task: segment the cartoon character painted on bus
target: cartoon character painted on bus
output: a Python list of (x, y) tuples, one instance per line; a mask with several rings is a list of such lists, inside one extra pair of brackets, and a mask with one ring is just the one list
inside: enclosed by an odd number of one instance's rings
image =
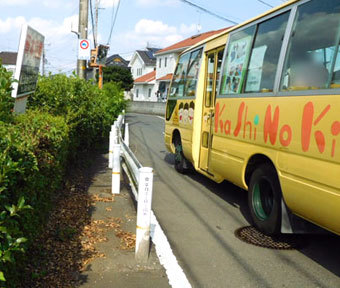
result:
[(188, 123), (189, 105), (190, 104), (186, 103), (184, 104), (183, 117), (183, 123), (186, 124)]
[(180, 103), (179, 106), (179, 123), (182, 123), (183, 121), (183, 105), (184, 107), (183, 103)]
[(193, 124), (194, 110), (194, 103), (192, 100), (189, 105), (188, 118), (190, 126), (191, 125)]

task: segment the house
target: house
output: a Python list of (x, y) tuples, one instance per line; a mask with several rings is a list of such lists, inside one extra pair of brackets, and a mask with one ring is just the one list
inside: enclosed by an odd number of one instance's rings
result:
[(0, 52), (0, 57), (2, 64), (7, 70), (12, 72), (14, 75), (15, 71), (17, 56), (17, 52), (8, 52), (2, 51), (4, 52)]
[[(146, 51), (136, 51), (133, 56), (130, 62), (131, 72), (134, 78), (134, 86), (132, 90), (133, 98), (134, 101), (165, 101), (176, 65), (179, 54), (185, 50), (205, 39), (226, 30), (227, 28), (211, 31), (196, 35), (176, 43), (166, 48), (151, 52), (146, 53)], [(147, 55), (152, 56), (147, 59)]]
[(131, 69), (131, 73), (134, 79), (134, 86), (132, 90), (132, 101), (157, 101), (156, 89), (155, 84), (155, 76), (156, 72), (155, 69), (156, 63), (156, 59), (154, 55), (160, 49), (147, 47), (146, 50), (137, 50), (133, 55), (130, 61), (129, 66)]
[(116, 54), (109, 56), (106, 60), (106, 66), (118, 66), (129, 69), (129, 61), (126, 60), (119, 55), (117, 54)]
[(134, 79), (136, 79), (140, 77), (153, 71), (156, 65), (156, 59), (154, 55), (160, 49), (154, 48), (146, 48), (146, 50), (139, 50), (135, 51), (132, 57), (128, 66), (131, 68), (131, 72)]
[(228, 28), (223, 28), (225, 29), (216, 30), (203, 33), (193, 36), (156, 52), (155, 54), (156, 60), (156, 92), (158, 95), (158, 101), (163, 101), (166, 99), (169, 87), (176, 65), (179, 54), (185, 50), (205, 39), (209, 37), (222, 32)]
[(157, 96), (156, 83), (155, 78), (156, 80), (156, 71), (154, 68), (154, 70), (134, 80), (133, 95), (133, 101), (147, 101), (156, 102), (157, 100)]

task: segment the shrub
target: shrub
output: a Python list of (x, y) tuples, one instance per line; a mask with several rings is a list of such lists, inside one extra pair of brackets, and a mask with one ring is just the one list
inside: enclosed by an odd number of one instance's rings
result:
[(115, 65), (113, 66), (109, 66), (103, 67), (103, 82), (106, 83), (115, 83), (121, 86), (125, 91), (129, 91), (133, 86), (134, 80), (132, 75), (130, 69), (126, 68)]
[(27, 114), (12, 116), (13, 101), (10, 97), (10, 75), (0, 66), (0, 281), (7, 279), (6, 285), (15, 286), (15, 281), (19, 276), (16, 261), (29, 246), (39, 232), (48, 216), (52, 196), (61, 186), (65, 169), (71, 158), (75, 159), (80, 150), (88, 148), (108, 134), (111, 125), (126, 104), (123, 96), (123, 92), (117, 84), (109, 83), (104, 85), (104, 89), (100, 90), (90, 82), (85, 81), (73, 76), (57, 75), (39, 78), (36, 93), (29, 98)]
[(15, 274), (15, 261), (19, 252), (24, 252), (27, 247), (37, 234), (47, 214), (52, 194), (60, 186), (62, 179), (62, 173), (66, 165), (68, 141), (68, 127), (62, 117), (56, 117), (49, 114), (30, 110), (28, 113), (17, 117), (11, 125), (3, 124), (0, 128), (0, 250), (0, 280), (4, 280), (4, 271), (6, 278), (13, 278)]
[(100, 90), (89, 81), (82, 80), (74, 76), (68, 77), (64, 75), (51, 75), (47, 77), (40, 77), (36, 92), (29, 100), (28, 108), (41, 109), (54, 115), (63, 116), (66, 120), (70, 128), (70, 134), (72, 149), (73, 152), (81, 147), (89, 148), (97, 141), (108, 134), (111, 125), (118, 115), (125, 107), (125, 103), (122, 92), (118, 87), (112, 84), (102, 90)]
[(12, 90), (11, 86), (12, 82), (11, 75), (12, 77), (12, 73), (7, 71), (0, 63), (0, 121), (5, 122), (9, 122), (13, 120), (12, 112), (14, 105), (14, 100), (11, 96), (11, 92)]

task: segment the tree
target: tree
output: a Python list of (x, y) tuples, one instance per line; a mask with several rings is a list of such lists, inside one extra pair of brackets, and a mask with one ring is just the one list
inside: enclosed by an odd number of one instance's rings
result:
[(128, 91), (133, 87), (133, 83), (134, 81), (132, 75), (129, 69), (127, 68), (122, 67), (118, 66), (106, 66), (108, 67), (103, 67), (103, 83), (112, 82), (118, 83), (122, 86), (120, 87), (126, 91)]

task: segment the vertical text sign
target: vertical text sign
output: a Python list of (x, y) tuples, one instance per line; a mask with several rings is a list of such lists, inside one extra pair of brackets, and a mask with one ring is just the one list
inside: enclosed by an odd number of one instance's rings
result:
[(13, 84), (12, 97), (17, 98), (25, 96), (30, 94), (34, 92), (36, 87), (39, 72), (40, 62), (42, 56), (44, 43), (44, 36), (29, 26), (25, 24), (22, 29), (17, 60), (16, 65), (16, 70), (14, 78), (18, 81)]

